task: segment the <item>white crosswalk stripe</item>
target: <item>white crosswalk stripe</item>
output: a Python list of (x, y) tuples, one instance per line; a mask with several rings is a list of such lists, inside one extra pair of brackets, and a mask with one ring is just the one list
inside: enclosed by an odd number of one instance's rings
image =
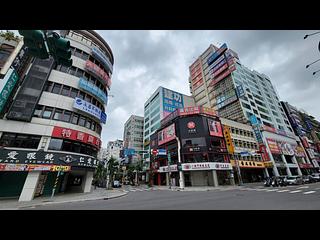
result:
[(290, 193), (297, 193), (303, 191), (301, 190), (298, 190), (289, 192)]
[(298, 189), (305, 189), (310, 187), (308, 186), (305, 186), (301, 187), (296, 188)]
[(279, 190), (280, 189), (270, 189), (272, 190), (267, 190), (267, 192), (271, 192)]
[(286, 189), (284, 190), (276, 191), (281, 193), (282, 192), (287, 192), (291, 190)]
[(304, 194), (311, 194), (317, 192), (315, 191), (309, 191), (307, 192), (302, 193)]

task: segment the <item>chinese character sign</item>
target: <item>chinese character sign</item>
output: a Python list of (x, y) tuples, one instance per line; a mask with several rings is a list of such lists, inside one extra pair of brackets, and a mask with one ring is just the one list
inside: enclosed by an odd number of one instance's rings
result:
[(220, 122), (209, 119), (208, 120), (209, 132), (211, 136), (222, 137), (223, 137), (222, 127)]
[(164, 116), (174, 111), (178, 108), (182, 108), (184, 107), (183, 100), (183, 95), (179, 93), (172, 91), (168, 89), (163, 88), (163, 108)]

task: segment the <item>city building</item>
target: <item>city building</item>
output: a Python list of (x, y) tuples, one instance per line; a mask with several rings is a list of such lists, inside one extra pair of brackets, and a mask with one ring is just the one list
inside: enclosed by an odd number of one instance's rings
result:
[(279, 97), (268, 76), (249, 69), (241, 63), (238, 54), (224, 44), (219, 48), (212, 45), (189, 67), (190, 75), (189, 80), (191, 92), (195, 100), (196, 105), (210, 107), (218, 112), (219, 117), (229, 119), (246, 124), (251, 122), (252, 123), (256, 138), (259, 143), (259, 149), (263, 150), (268, 156), (268, 164), (273, 166), (272, 170), (267, 173), (274, 176), (284, 175), (302, 175), (296, 158), (305, 158), (301, 152), (301, 141), (295, 135), (293, 130), (280, 102)]
[(293, 129), (295, 133), (300, 139), (304, 148), (305, 148), (305, 152), (307, 157), (305, 162), (299, 162), (300, 168), (304, 174), (309, 174), (316, 171), (319, 171), (320, 157), (320, 122), (315, 119), (315, 118), (304, 111), (303, 110), (299, 110), (295, 107), (291, 105), (287, 102), (281, 102), (281, 103), (285, 111)]
[(98, 154), (97, 158), (101, 161), (105, 159), (107, 159), (108, 151), (108, 149), (106, 148), (101, 147), (101, 148)]
[[(144, 150), (150, 152), (150, 136), (161, 126), (160, 121), (178, 108), (191, 107), (195, 106), (194, 99), (190, 96), (188, 96), (160, 86), (157, 89), (145, 103), (144, 106), (144, 132), (143, 136)], [(145, 153), (143, 157), (145, 161), (150, 162), (150, 153)]]
[[(215, 112), (211, 109), (204, 107), (189, 107), (187, 108), (180, 108), (176, 110), (161, 121), (161, 126), (150, 138), (150, 144), (152, 149), (156, 149), (160, 152), (166, 151), (168, 155), (153, 155), (152, 157), (150, 174), (154, 184), (161, 185), (168, 185), (170, 178), (173, 186), (215, 186), (228, 184), (232, 184), (232, 166), (231, 166), (221, 123)], [(171, 174), (169, 178), (169, 170)]]
[(20, 201), (28, 201), (37, 196), (45, 196), (62, 192), (90, 192), (94, 169), (98, 166), (97, 154), (101, 146), (101, 135), (102, 127), (106, 122), (106, 111), (108, 92), (111, 85), (111, 77), (114, 59), (112, 52), (106, 41), (94, 31), (88, 30), (64, 30), (59, 33), (70, 41), (73, 64), (70, 68), (57, 64), (52, 58), (46, 59), (33, 58), (26, 66), (24, 57), (29, 55), (21, 50), (28, 50), (22, 48), (11, 66), (18, 74), (19, 79), (17, 82), (18, 88), (2, 113), (0, 120), (0, 197), (18, 197)]
[[(252, 182), (257, 182), (261, 181), (268, 176), (267, 169), (273, 166), (264, 165), (264, 160), (259, 148), (259, 145), (255, 137), (254, 132), (251, 125), (241, 123), (230, 120), (224, 118), (220, 118), (221, 123), (223, 126), (224, 136), (227, 143), (227, 147), (229, 154), (231, 163), (233, 167), (235, 175), (237, 176), (236, 180), (239, 180), (238, 175), (238, 171), (240, 171), (241, 176), (243, 183)], [(228, 136), (230, 141), (228, 145), (228, 143)]]
[[(131, 115), (129, 119), (125, 122), (124, 127), (124, 133), (123, 137), (124, 141), (124, 156), (125, 154), (128, 159), (129, 164), (130, 163), (134, 163), (138, 161), (142, 160), (143, 154), (143, 134), (144, 118), (140, 116), (132, 115)], [(133, 153), (135, 154), (130, 154)]]
[(107, 144), (107, 150), (106, 159), (108, 160), (112, 157), (114, 158), (120, 163), (122, 159), (121, 160), (120, 153), (123, 149), (123, 141), (121, 140), (117, 140), (115, 141), (109, 141)]

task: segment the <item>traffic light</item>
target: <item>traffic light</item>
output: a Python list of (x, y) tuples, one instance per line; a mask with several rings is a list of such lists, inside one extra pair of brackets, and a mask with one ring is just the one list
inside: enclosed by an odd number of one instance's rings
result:
[(47, 59), (49, 56), (44, 40), (44, 33), (40, 30), (19, 30), (19, 34), (23, 36), (24, 38), (24, 43), (28, 48), (28, 53), (33, 56), (42, 59)]
[(60, 36), (60, 35), (56, 33), (52, 33), (47, 39), (48, 43), (48, 45), (51, 54), (57, 63), (65, 66), (68, 67), (72, 66), (71, 52), (70, 45), (70, 41), (67, 40), (61, 37)]

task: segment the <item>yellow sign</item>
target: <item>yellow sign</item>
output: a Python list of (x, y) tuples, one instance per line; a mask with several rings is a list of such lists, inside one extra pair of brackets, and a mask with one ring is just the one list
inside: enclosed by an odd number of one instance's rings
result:
[(271, 161), (269, 162), (264, 162), (264, 164), (266, 168), (269, 167), (273, 167), (273, 163)]
[(223, 129), (224, 135), (226, 141), (227, 147), (228, 152), (231, 154), (233, 154), (235, 150), (234, 145), (232, 141), (232, 140), (230, 132), (230, 128), (228, 126), (224, 125), (223, 125)]
[(72, 166), (61, 166), (55, 165), (51, 167), (51, 171), (64, 171), (62, 172), (70, 171), (71, 167)]
[[(237, 160), (239, 164), (239, 167), (244, 168), (263, 168), (265, 167), (264, 162), (251, 161)], [(236, 164), (235, 160), (231, 160), (230, 163), (231, 161), (232, 166), (236, 166)]]

